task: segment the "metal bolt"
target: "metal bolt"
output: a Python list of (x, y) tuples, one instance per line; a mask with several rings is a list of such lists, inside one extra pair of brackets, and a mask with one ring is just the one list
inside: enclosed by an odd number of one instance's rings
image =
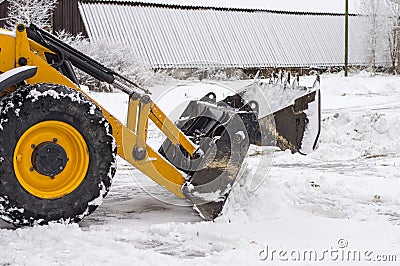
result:
[(55, 143), (59, 140), (57, 138), (53, 138), (53, 142)]
[(236, 132), (234, 139), (235, 142), (239, 144), (240, 143), (244, 140), (243, 139), (241, 135), (237, 133)]
[(33, 149), (37, 146), (35, 144), (31, 144), (31, 148)]
[(25, 57), (20, 57), (18, 60), (18, 64), (21, 66), (26, 66), (28, 61), (27, 60)]
[(134, 93), (131, 95), (131, 99), (134, 101), (139, 99), (140, 97), (140, 95), (136, 93)]
[(146, 149), (142, 148), (137, 148), (135, 147), (133, 151), (133, 155), (134, 159), (139, 161), (144, 159), (146, 156)]
[(25, 26), (23, 24), (19, 24), (18, 26), (17, 24), (17, 29), (19, 32), (23, 32), (25, 30)]
[(33, 172), (34, 170), (34, 168), (32, 167), (30, 167), (30, 171)]
[(140, 98), (140, 102), (144, 104), (147, 104), (151, 102), (151, 100), (150, 96), (146, 95), (145, 95)]
[(137, 149), (137, 153), (138, 157), (143, 158), (145, 157), (146, 151), (146, 150), (142, 148), (138, 148), (140, 149)]

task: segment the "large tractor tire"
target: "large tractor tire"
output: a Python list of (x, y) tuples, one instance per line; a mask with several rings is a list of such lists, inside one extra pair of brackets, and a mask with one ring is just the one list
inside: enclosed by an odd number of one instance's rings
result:
[(65, 86), (49, 84), (39, 84), (31, 86), (23, 86), (0, 100), (0, 218), (17, 226), (43, 224), (51, 222), (71, 223), (78, 222), (85, 216), (89, 215), (101, 204), (109, 189), (115, 172), (115, 164), (116, 148), (110, 125), (103, 116), (101, 110), (84, 95)]

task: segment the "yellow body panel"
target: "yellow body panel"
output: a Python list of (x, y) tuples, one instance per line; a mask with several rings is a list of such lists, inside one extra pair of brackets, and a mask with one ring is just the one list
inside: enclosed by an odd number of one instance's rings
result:
[[(185, 181), (183, 174), (145, 143), (148, 119), (152, 119), (155, 123), (175, 145), (181, 144), (192, 156), (195, 151), (196, 147), (162, 112), (154, 103), (148, 104), (142, 108), (151, 108), (145, 112), (145, 117), (138, 116), (140, 105), (138, 102), (130, 101), (127, 127), (114, 117), (110, 113), (83, 91), (75, 84), (47, 63), (45, 57), (45, 53), (52, 53), (51, 51), (36, 43), (28, 39), (26, 35), (26, 31), (14, 33), (1, 30), (0, 35), (0, 72), (5, 72), (19, 65), (18, 60), (22, 57), (27, 58), (27, 65), (37, 66), (37, 74), (32, 78), (26, 81), (30, 84), (43, 83), (48, 83), (61, 84), (85, 94), (88, 98), (101, 108), (103, 114), (110, 124), (117, 144), (117, 154), (123, 158), (156, 182), (170, 191), (179, 197), (184, 198), (180, 188)], [(136, 144), (145, 147), (146, 155), (143, 160), (136, 160), (133, 156), (133, 150)], [(139, 141), (136, 130), (140, 130), (141, 134)]]

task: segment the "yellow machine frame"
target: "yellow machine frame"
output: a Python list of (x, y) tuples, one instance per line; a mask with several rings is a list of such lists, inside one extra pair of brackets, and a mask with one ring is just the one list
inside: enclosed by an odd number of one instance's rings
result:
[[(26, 30), (13, 32), (0, 30), (0, 73), (5, 72), (14, 68), (20, 66), (19, 58), (26, 58), (24, 65), (37, 66), (37, 74), (33, 77), (27, 80), (27, 84), (48, 83), (61, 84), (80, 92), (85, 95), (94, 103), (101, 108), (103, 114), (110, 124), (112, 129), (112, 133), (116, 141), (118, 155), (148, 176), (156, 182), (170, 191), (179, 197), (184, 198), (181, 187), (185, 181), (184, 175), (159, 154), (146, 144), (148, 124), (149, 118), (163, 132), (172, 143), (176, 145), (180, 144), (190, 155), (193, 155), (197, 148), (173, 123), (151, 99), (148, 95), (144, 95), (129, 99), (128, 114), (126, 126), (117, 119), (98, 103), (71, 81), (47, 63), (45, 53), (49, 53), (54, 54), (54, 52), (31, 40), (27, 36)], [(134, 155), (134, 151), (140, 151), (142, 156), (139, 157)]]

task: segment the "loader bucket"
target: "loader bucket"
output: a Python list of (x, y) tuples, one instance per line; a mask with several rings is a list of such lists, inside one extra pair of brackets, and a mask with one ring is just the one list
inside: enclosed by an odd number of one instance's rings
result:
[(249, 131), (250, 139), (250, 144), (261, 146), (276, 146), (283, 150), (290, 149), (292, 153), (308, 154), (317, 148), (320, 131), (321, 112), (319, 87), (320, 83), (320, 78), (318, 75), (312, 87), (298, 86), (298, 78), (291, 84), (286, 81), (280, 82), (264, 82), (258, 81), (244, 88), (235, 95), (228, 97), (222, 101), (232, 107), (239, 108), (243, 108), (246, 104), (254, 102), (263, 102), (263, 104), (258, 103), (255, 112), (257, 116), (257, 121), (251, 121), (254, 123), (246, 126)]
[[(205, 220), (214, 220), (221, 212), (225, 202), (237, 177), (250, 145), (267, 146), (277, 146), (283, 150), (290, 149), (293, 153), (298, 152), (304, 154), (309, 153), (317, 147), (320, 128), (320, 104), (319, 77), (312, 88), (300, 87), (295, 83), (291, 85), (284, 83), (277, 84), (273, 83), (261, 84), (256, 82), (233, 95), (227, 97), (218, 103), (214, 93), (210, 93), (199, 100), (190, 102), (180, 117), (176, 124), (198, 147), (194, 156), (190, 157), (182, 147), (173, 145), (169, 140), (164, 140), (159, 152), (176, 167), (187, 174), (186, 181), (182, 187), (182, 191), (186, 198), (193, 203), (195, 208)], [(274, 97), (268, 102), (262, 101), (262, 97)]]

